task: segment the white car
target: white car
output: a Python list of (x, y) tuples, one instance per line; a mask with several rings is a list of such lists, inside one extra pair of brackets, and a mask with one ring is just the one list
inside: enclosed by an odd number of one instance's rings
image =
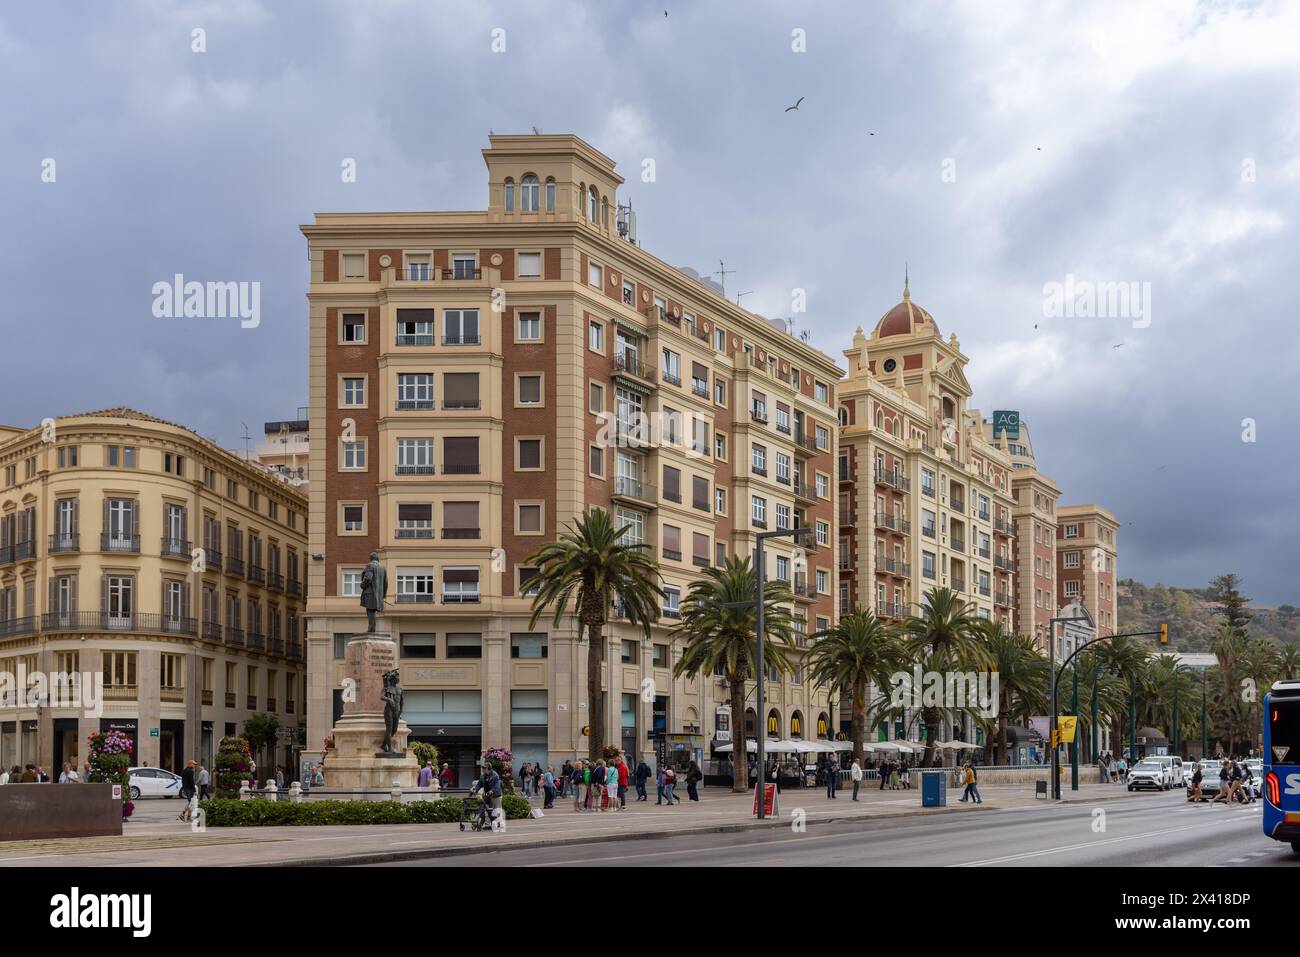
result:
[(129, 771), (129, 796), (132, 801), (145, 797), (179, 797), (181, 786), (181, 777), (173, 772), (160, 768), (146, 767), (131, 767)]
[(1171, 771), (1169, 765), (1155, 758), (1142, 760), (1130, 769), (1127, 784), (1127, 790), (1133, 791), (1139, 788), (1149, 788), (1157, 790), (1170, 790)]
[(1186, 784), (1185, 778), (1190, 775), (1190, 766), (1186, 766), (1181, 756), (1172, 755), (1158, 755), (1149, 757), (1143, 760), (1153, 760), (1163, 763), (1169, 771), (1168, 784), (1169, 788), (1182, 787)]

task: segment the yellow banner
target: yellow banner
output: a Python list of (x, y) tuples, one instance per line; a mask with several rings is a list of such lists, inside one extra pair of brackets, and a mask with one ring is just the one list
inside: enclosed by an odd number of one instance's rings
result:
[(1074, 743), (1076, 735), (1078, 720), (1077, 716), (1058, 716), (1057, 722), (1058, 730), (1059, 743)]

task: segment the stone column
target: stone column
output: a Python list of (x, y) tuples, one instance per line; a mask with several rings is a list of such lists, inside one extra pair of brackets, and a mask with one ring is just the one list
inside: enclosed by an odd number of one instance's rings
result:
[(151, 733), (154, 728), (160, 728), (160, 686), (161, 652), (155, 649), (146, 648), (138, 651), (137, 670), (137, 730), (139, 753), (137, 760), (141, 766), (158, 767), (160, 762), (160, 736), (156, 737)]
[(486, 620), (482, 640), (483, 653), (481, 675), (482, 692), (481, 703), (482, 720), (481, 745), (484, 750), (493, 747), (509, 747), (510, 733), (510, 665), (507, 626), (499, 617)]

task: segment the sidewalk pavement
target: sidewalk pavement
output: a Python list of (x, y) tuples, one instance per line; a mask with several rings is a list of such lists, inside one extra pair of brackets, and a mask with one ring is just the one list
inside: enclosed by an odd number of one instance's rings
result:
[[(637, 802), (631, 790), (626, 811), (573, 811), (571, 799), (556, 798), (556, 807), (540, 819), (508, 821), (503, 832), (460, 831), (457, 824), (310, 826), (210, 828), (198, 833), (177, 818), (180, 801), (158, 799), (137, 801), (135, 815), (123, 826), (123, 836), (12, 842), (0, 845), (0, 867), (61, 866), (313, 866), (368, 863), (477, 853), (512, 848), (645, 839), (690, 834), (790, 827), (801, 810), (808, 826), (835, 821), (866, 821), (934, 814), (972, 813), (1051, 806), (1051, 802), (1035, 797), (1033, 785), (982, 786), (983, 805), (960, 803), (960, 788), (949, 789), (947, 808), (921, 808), (920, 789), (883, 791), (864, 782), (860, 802), (851, 801), (851, 788), (840, 789), (837, 799), (827, 799), (824, 789), (785, 790), (779, 796), (776, 818), (758, 822), (752, 814), (753, 793), (738, 795), (718, 787), (702, 789), (699, 801), (657, 806), (652, 792), (647, 802)], [(1066, 780), (1063, 796), (1067, 801), (1093, 802), (1136, 797), (1118, 785), (1083, 784), (1072, 798)]]

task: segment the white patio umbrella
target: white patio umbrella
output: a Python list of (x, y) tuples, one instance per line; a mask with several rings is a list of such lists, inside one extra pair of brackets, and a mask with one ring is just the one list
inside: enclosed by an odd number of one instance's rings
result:
[(802, 740), (795, 740), (794, 742), (797, 752), (801, 754), (809, 754), (822, 753), (822, 748), (819, 742)]
[(799, 748), (797, 743), (788, 739), (775, 740), (769, 739), (765, 746), (765, 750), (769, 753), (797, 753)]
[[(853, 745), (852, 741), (837, 741), (832, 743), (832, 751), (853, 751)], [(864, 751), (865, 749), (865, 742), (864, 744)]]
[(901, 750), (896, 743), (888, 741), (880, 741), (876, 742), (869, 742), (863, 746), (870, 750), (893, 753)]
[[(746, 749), (748, 753), (757, 753), (757, 741), (754, 739), (747, 739), (746, 744)], [(733, 751), (734, 747), (732, 743), (728, 743), (717, 746), (715, 750), (720, 753), (727, 753)]]

